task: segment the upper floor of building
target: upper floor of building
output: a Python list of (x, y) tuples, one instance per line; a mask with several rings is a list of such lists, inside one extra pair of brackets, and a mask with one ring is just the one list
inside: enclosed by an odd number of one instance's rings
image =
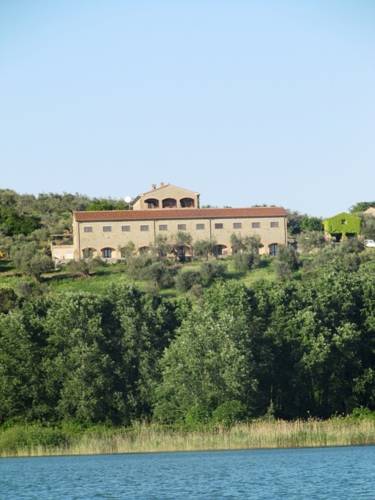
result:
[(166, 184), (162, 183), (158, 186), (154, 184), (151, 190), (144, 193), (136, 197), (132, 204), (134, 210), (166, 209), (172, 209), (199, 208), (199, 193), (172, 185), (173, 184)]

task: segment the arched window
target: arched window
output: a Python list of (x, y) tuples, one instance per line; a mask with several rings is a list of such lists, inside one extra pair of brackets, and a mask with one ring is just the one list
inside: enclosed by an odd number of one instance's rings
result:
[(177, 207), (177, 203), (176, 199), (171, 198), (167, 198), (162, 201), (162, 207), (165, 208), (175, 208)]
[(159, 200), (152, 198), (148, 198), (150, 199), (146, 199), (144, 202), (147, 206), (148, 209), (154, 209), (159, 207)]
[(269, 245), (269, 255), (272, 256), (277, 256), (278, 252), (278, 245), (277, 243), (273, 243)]
[(96, 252), (97, 251), (93, 248), (84, 248), (82, 251), (82, 255), (84, 259), (86, 259), (93, 258)]
[(101, 249), (102, 256), (103, 258), (108, 259), (112, 258), (112, 254), (114, 250), (114, 249), (108, 247)]
[(182, 198), (180, 201), (180, 207), (183, 208), (193, 208), (194, 206), (194, 199), (190, 198)]

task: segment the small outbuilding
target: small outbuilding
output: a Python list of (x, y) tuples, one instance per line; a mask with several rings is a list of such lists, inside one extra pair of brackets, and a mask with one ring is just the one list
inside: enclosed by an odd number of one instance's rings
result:
[(356, 215), (351, 214), (343, 212), (332, 217), (328, 218), (323, 221), (324, 230), (326, 239), (337, 242), (341, 241), (342, 239), (351, 238), (357, 237), (360, 233), (361, 227), (361, 219)]

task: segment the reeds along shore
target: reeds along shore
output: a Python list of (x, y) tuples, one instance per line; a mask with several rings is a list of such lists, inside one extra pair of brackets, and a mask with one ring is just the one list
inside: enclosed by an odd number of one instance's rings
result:
[(244, 449), (249, 448), (274, 448), (340, 446), (375, 444), (375, 419), (361, 419), (337, 418), (324, 421), (316, 420), (298, 420), (291, 422), (281, 420), (259, 421), (238, 424), (229, 428), (217, 427), (213, 429), (189, 431), (175, 430), (158, 425), (138, 424), (130, 428), (93, 428), (78, 432), (71, 432), (67, 429), (36, 426), (21, 425), (0, 429), (0, 457), (19, 456), (39, 456), (152, 452)]

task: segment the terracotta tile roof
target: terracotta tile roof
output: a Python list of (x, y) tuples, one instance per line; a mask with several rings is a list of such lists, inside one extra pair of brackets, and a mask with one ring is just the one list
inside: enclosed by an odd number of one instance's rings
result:
[(226, 218), (242, 218), (265, 217), (286, 217), (287, 213), (285, 209), (281, 207), (255, 207), (253, 208), (220, 208), (184, 209), (161, 209), (106, 211), (86, 211), (74, 212), (75, 220), (79, 222), (114, 221), (151, 220), (195, 219)]

